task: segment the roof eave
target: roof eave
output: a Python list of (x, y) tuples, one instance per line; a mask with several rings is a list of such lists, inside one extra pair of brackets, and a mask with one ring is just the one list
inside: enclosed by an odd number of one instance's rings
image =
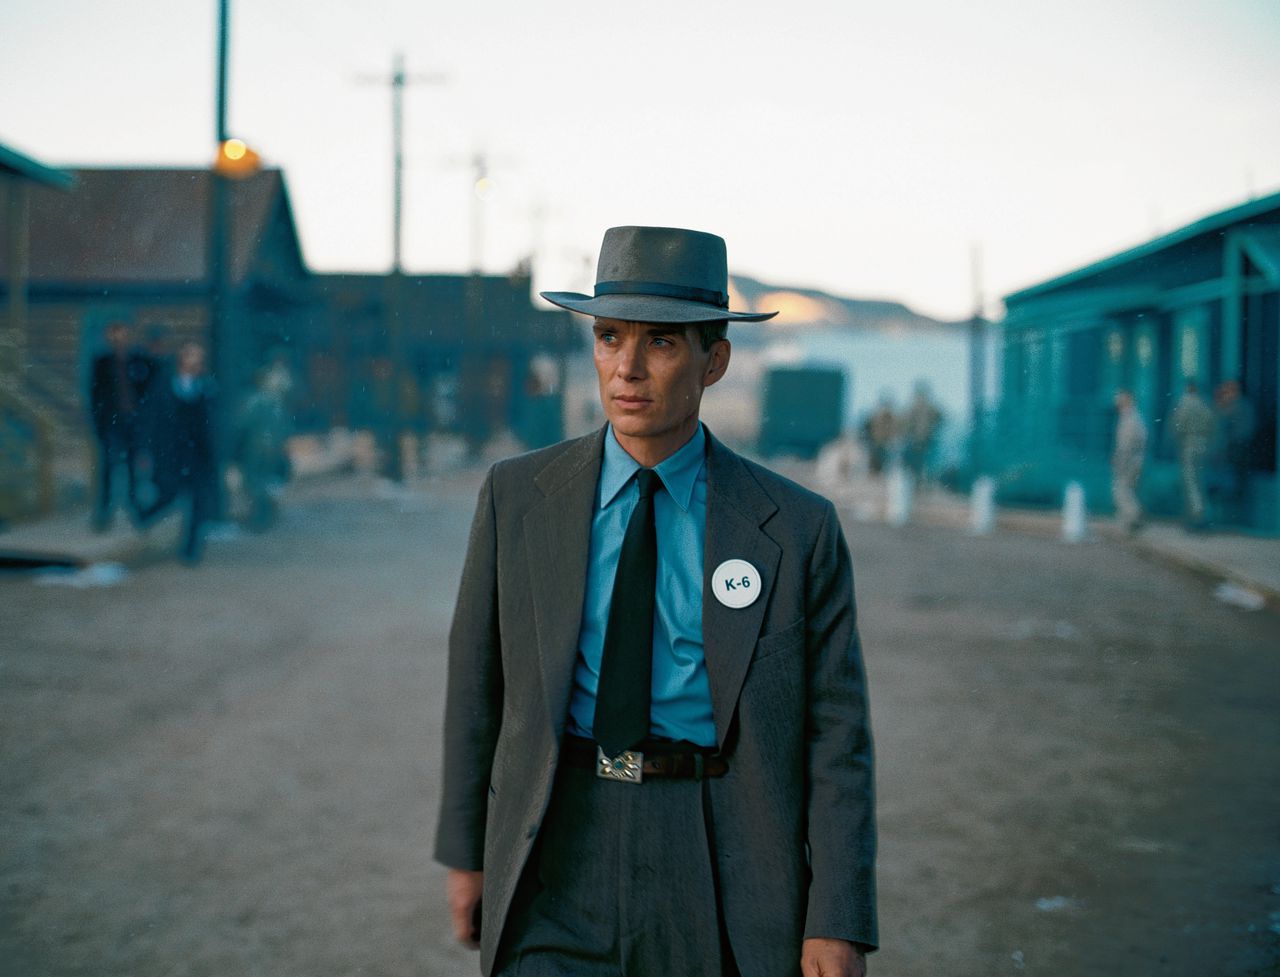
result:
[(76, 184), (75, 175), (68, 171), (47, 166), (0, 143), (0, 172), (4, 172), (32, 182), (62, 190), (69, 190)]
[(1119, 252), (1080, 268), (1048, 280), (1005, 295), (1003, 300), (1006, 306), (1022, 302), (1079, 282), (1102, 272), (1157, 253), (1198, 236), (1220, 231), (1234, 224), (1280, 209), (1280, 191), (1213, 214), (1131, 248)]

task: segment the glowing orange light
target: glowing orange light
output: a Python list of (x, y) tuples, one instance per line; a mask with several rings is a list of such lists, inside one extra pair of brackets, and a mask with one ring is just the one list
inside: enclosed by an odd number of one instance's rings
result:
[(224, 141), (219, 145), (214, 167), (217, 172), (226, 177), (233, 178), (247, 178), (258, 172), (261, 167), (261, 160), (258, 154), (241, 139), (233, 138)]

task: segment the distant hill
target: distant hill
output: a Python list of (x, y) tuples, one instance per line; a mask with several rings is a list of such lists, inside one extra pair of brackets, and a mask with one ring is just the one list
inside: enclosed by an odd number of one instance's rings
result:
[(916, 333), (940, 330), (953, 331), (956, 324), (918, 313), (901, 303), (892, 301), (856, 299), (833, 295), (819, 290), (766, 283), (744, 276), (732, 276), (731, 289), (742, 299), (731, 307), (747, 306), (752, 310), (766, 311), (779, 310), (780, 315), (766, 324), (770, 333), (801, 327), (832, 327), (889, 333)]

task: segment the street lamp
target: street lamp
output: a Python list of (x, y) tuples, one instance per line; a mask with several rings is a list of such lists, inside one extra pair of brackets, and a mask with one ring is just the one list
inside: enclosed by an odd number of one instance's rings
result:
[(262, 162), (259, 154), (248, 146), (244, 141), (237, 138), (228, 138), (220, 141), (214, 163), (214, 170), (218, 175), (233, 179), (244, 179), (252, 176), (261, 170)]
[[(237, 337), (230, 331), (228, 309), (231, 287), (231, 260), (227, 250), (232, 237), (229, 183), (253, 177), (261, 171), (261, 157), (242, 140), (220, 134), (210, 176), (208, 262), (209, 308), (208, 334), (209, 356), (215, 379), (220, 386), (221, 397), (213, 421), (215, 450), (221, 464), (230, 442), (230, 412), (239, 392), (235, 367), (237, 359)], [(218, 518), (225, 516), (225, 503), (219, 477), (214, 507)]]

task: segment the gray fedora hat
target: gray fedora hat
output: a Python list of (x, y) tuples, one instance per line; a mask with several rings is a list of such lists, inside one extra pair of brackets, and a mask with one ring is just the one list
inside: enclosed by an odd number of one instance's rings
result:
[(716, 321), (762, 321), (773, 317), (777, 312), (757, 313), (730, 311), (726, 249), (724, 239), (709, 233), (677, 228), (626, 226), (607, 229), (600, 251), (594, 296), (568, 292), (541, 292), (542, 297), (557, 306), (588, 315), (630, 321), (661, 323), (692, 323)]

